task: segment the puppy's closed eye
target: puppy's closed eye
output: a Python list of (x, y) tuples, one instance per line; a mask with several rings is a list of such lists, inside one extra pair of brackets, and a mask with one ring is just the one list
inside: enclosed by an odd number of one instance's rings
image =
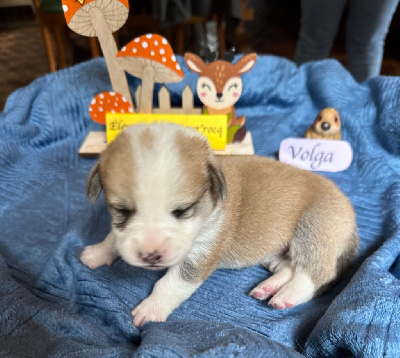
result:
[(202, 200), (209, 189), (210, 188), (206, 188), (197, 199), (193, 203), (184, 205), (178, 205), (177, 208), (172, 211), (171, 214), (173, 216), (178, 220), (191, 218), (195, 215), (197, 206), (201, 201)]
[(195, 207), (195, 206), (195, 205), (197, 202), (193, 204), (183, 208), (178, 208), (172, 211), (171, 214), (177, 219), (186, 219), (191, 217), (194, 215)]
[(129, 209), (124, 207), (114, 206), (110, 206), (110, 210), (113, 220), (114, 225), (119, 229), (123, 229), (131, 217), (135, 215), (136, 213), (136, 209)]

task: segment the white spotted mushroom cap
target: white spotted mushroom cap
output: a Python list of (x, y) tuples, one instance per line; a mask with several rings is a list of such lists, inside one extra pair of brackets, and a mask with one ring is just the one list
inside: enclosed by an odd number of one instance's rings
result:
[(129, 14), (129, 4), (128, 0), (86, 0), (82, 1), (72, 0), (62, 0), (62, 6), (65, 18), (68, 25), (72, 30), (81, 35), (91, 37), (98, 37), (93, 26), (92, 9), (99, 9), (112, 33), (115, 32), (123, 26), (127, 19)]
[(113, 92), (103, 92), (98, 94), (93, 98), (89, 107), (89, 113), (92, 120), (98, 123), (102, 124), (106, 124), (106, 113), (132, 113), (134, 112), (132, 107), (129, 103), (121, 94)]
[(135, 76), (141, 78), (144, 69), (148, 66), (153, 67), (155, 75), (154, 76), (154, 82), (160, 83), (179, 82), (184, 78), (183, 72), (176, 58), (168, 41), (163, 37), (157, 34), (148, 34), (136, 38), (126, 45), (121, 50), (117, 55), (117, 59), (123, 69)]

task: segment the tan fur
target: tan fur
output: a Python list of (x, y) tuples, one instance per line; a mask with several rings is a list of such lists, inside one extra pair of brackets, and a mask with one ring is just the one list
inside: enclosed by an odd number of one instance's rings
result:
[(183, 177), (181, 190), (184, 192), (193, 192), (192, 197), (200, 196), (208, 186), (208, 174), (206, 165), (208, 158), (206, 149), (208, 144), (198, 138), (189, 138), (182, 133), (177, 133), (175, 140), (174, 138), (179, 153), (179, 157), (182, 162), (182, 177)]
[[(341, 131), (340, 133), (341, 125), (341, 120), (338, 112), (334, 108), (328, 107), (320, 111), (315, 120), (312, 126), (309, 127), (304, 136), (305, 138), (316, 139), (320, 139), (341, 140)], [(323, 130), (322, 123), (328, 124), (331, 127), (327, 130)]]
[[(132, 167), (134, 164), (134, 158), (132, 152), (132, 146), (127, 134), (122, 132), (120, 140), (112, 142), (107, 149), (102, 155), (100, 161), (100, 174), (108, 202), (115, 205), (121, 204), (116, 201), (116, 197), (120, 198), (119, 193), (123, 192), (125, 194), (121, 197), (125, 198), (127, 203), (132, 202), (133, 198), (131, 196), (131, 188), (135, 185), (134, 178), (132, 174)], [(114, 174), (118, 172), (118, 176)]]
[(146, 148), (150, 148), (154, 146), (154, 142), (156, 139), (150, 129), (146, 129), (148, 130), (144, 130), (139, 137), (139, 145), (140, 145)]
[[(104, 186), (107, 200), (112, 203), (124, 198), (124, 206), (130, 209), (140, 203), (134, 193), (139, 184), (146, 186), (151, 174), (156, 175), (156, 186), (166, 185), (173, 194), (159, 191), (156, 197), (151, 198), (149, 215), (153, 216), (153, 206), (168, 223), (166, 227), (176, 226), (176, 235), (169, 236), (157, 228), (160, 223), (152, 222), (151, 226), (134, 226), (143, 231), (144, 236), (131, 245), (129, 225), (135, 225), (135, 213), (128, 220), (127, 228), (113, 229), (115, 236), (110, 235), (103, 243), (86, 248), (81, 259), (92, 269), (115, 259), (115, 254), (107, 251), (113, 244), (128, 262), (146, 267), (140, 260), (143, 250), (154, 251), (152, 255), (166, 256), (165, 262), (173, 262), (168, 272), (157, 284), (152, 294), (134, 310), (135, 324), (140, 325), (148, 319), (163, 320), (209, 276), (218, 268), (238, 268), (259, 264), (268, 268), (274, 275), (264, 281), (251, 292), (254, 297), (260, 299), (271, 297), (270, 304), (279, 309), (286, 308), (305, 302), (335, 280), (349, 265), (357, 252), (358, 240), (354, 211), (350, 202), (333, 182), (320, 175), (302, 170), (264, 157), (225, 156), (215, 157), (204, 138), (192, 130), (172, 125), (153, 124), (148, 126), (141, 126), (121, 133), (102, 155), (100, 161), (101, 182)], [(88, 193), (89, 197), (97, 197), (99, 188), (95, 174), (97, 169), (96, 165), (89, 176)], [(183, 208), (192, 204), (188, 217), (175, 219), (171, 217), (175, 208)], [(154, 173), (153, 162), (164, 166), (161, 172)], [(148, 191), (142, 191), (140, 195), (153, 195), (153, 187)], [(140, 165), (148, 166), (153, 169), (147, 173)], [(140, 220), (147, 220), (141, 212), (140, 207), (138, 213)], [(176, 282), (176, 292), (171, 287), (172, 282)], [(167, 212), (163, 213), (161, 205), (166, 205)], [(144, 141), (139, 146), (136, 137)], [(168, 142), (170, 146), (169, 151), (164, 150)], [(269, 293), (270, 286), (274, 286), (274, 291)], [(136, 249), (140, 254), (138, 259), (135, 255)], [(180, 233), (180, 225), (186, 229)], [(175, 257), (178, 249), (180, 257)], [(129, 246), (129, 252), (124, 252)]]
[[(227, 183), (228, 197), (222, 205), (225, 214), (224, 228), (217, 240), (216, 249), (210, 252), (209, 257), (203, 259), (203, 280), (210, 270), (210, 266), (231, 268), (248, 266), (260, 263), (265, 256), (282, 250), (290, 245), (297, 224), (302, 214), (312, 204), (316, 206), (311, 211), (317, 211), (316, 215), (309, 215), (313, 219), (323, 217), (327, 220), (319, 223), (321, 232), (314, 243), (306, 240), (305, 245), (318, 245), (320, 265), (312, 272), (317, 284), (322, 285), (336, 276), (336, 261), (341, 252), (345, 252), (349, 244), (349, 234), (355, 230), (355, 215), (351, 204), (334, 183), (318, 175), (295, 168), (267, 158), (255, 157), (224, 157), (218, 158)], [(327, 273), (323, 274), (325, 264)]]

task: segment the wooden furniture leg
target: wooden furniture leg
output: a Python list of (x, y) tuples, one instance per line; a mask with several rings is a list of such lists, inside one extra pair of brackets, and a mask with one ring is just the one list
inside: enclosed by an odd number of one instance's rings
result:
[(225, 37), (224, 22), (224, 17), (222, 14), (218, 14), (217, 16), (216, 14), (217, 27), (217, 31), (219, 43), (219, 58), (222, 59), (226, 51)]
[(49, 68), (51, 72), (55, 72), (57, 69), (57, 64), (53, 49), (52, 43), (51, 34), (49, 27), (42, 24), (41, 27), (43, 37), (47, 56), (49, 65)]
[(62, 26), (55, 25), (54, 28), (54, 32), (55, 40), (57, 48), (57, 52), (58, 68), (64, 68), (67, 66), (66, 62), (66, 58), (64, 46), (63, 41), (63, 30)]
[(176, 52), (181, 55), (184, 53), (184, 24), (178, 24), (177, 26), (176, 24), (177, 30), (177, 43)]
[(90, 37), (89, 40), (91, 52), (93, 58), (101, 56), (100, 48), (99, 45), (98, 41), (96, 37)]

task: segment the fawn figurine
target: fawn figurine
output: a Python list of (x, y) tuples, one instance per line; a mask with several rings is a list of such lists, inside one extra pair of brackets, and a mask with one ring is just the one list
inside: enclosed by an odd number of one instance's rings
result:
[(242, 91), (242, 80), (240, 75), (249, 71), (256, 64), (257, 54), (253, 53), (244, 56), (234, 64), (224, 60), (217, 60), (207, 64), (198, 56), (192, 53), (186, 53), (184, 57), (186, 64), (190, 70), (200, 75), (197, 82), (197, 92), (200, 99), (204, 106), (204, 114), (219, 115), (228, 115), (228, 130), (227, 143), (237, 142), (241, 142), (246, 134), (245, 121), (245, 116), (237, 117), (235, 111), (235, 104), (240, 98)]

